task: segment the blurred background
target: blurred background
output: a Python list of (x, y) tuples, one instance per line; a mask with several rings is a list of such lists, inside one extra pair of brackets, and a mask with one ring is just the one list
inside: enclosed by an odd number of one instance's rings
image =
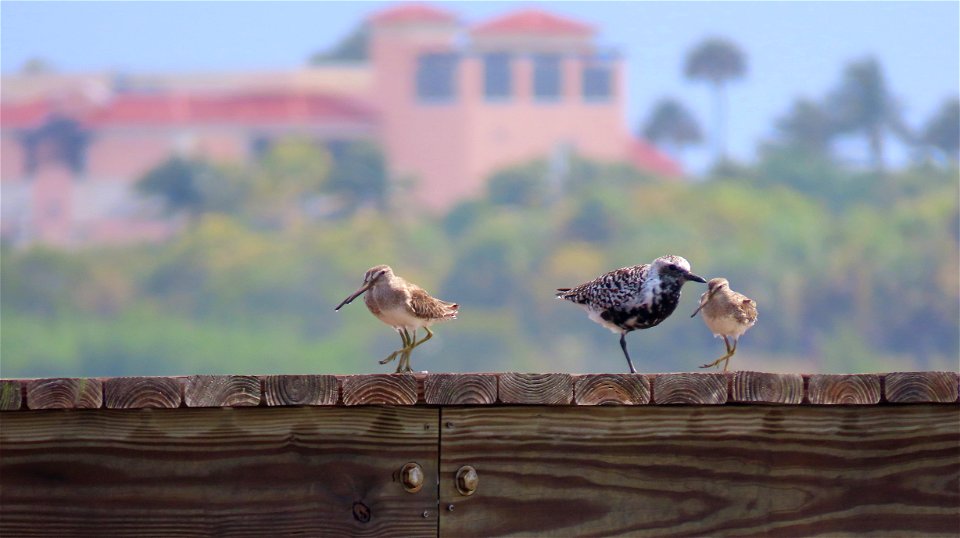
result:
[[(960, 350), (959, 5), (955, 2), (749, 3), (470, 2), (418, 4), (380, 2), (254, 3), (40, 3), (2, 2), (2, 42), (0, 222), (0, 373), (3, 377), (386, 372), (394, 368), (375, 363), (399, 345), (398, 337), (357, 302), (335, 313), (333, 307), (360, 284), (366, 268), (383, 263), (440, 298), (462, 304), (459, 320), (438, 326), (434, 340), (416, 351), (415, 370), (626, 372), (616, 335), (589, 321), (579, 307), (554, 299), (552, 290), (669, 253), (683, 255), (703, 277), (723, 276), (759, 304), (759, 323), (743, 337), (731, 368), (769, 371), (840, 372), (957, 369)], [(628, 336), (635, 363), (642, 372), (688, 371), (721, 355), (724, 348), (692, 314), (704, 286), (689, 283), (676, 313), (660, 326)]]

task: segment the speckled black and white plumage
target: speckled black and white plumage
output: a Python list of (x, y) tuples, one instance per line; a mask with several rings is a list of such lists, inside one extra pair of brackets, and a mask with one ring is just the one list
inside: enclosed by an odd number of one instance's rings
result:
[(626, 348), (624, 337), (630, 331), (654, 327), (671, 315), (679, 302), (682, 286), (686, 281), (691, 280), (703, 283), (704, 279), (692, 273), (689, 262), (680, 256), (668, 255), (656, 259), (651, 263), (622, 268), (606, 273), (591, 281), (572, 288), (558, 288), (557, 297), (581, 305), (587, 312), (590, 319), (616, 333), (621, 334), (621, 345), (631, 370), (635, 371)]

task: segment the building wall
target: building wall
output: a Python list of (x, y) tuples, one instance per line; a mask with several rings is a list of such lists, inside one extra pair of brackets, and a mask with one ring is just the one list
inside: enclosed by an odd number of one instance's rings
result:
[[(562, 98), (551, 102), (538, 101), (533, 94), (533, 57), (528, 53), (517, 53), (512, 60), (513, 94), (508, 100), (488, 101), (484, 93), (484, 62), (480, 51), (464, 48), (454, 42), (457, 29), (453, 24), (430, 23), (375, 27), (372, 37), (371, 57), (377, 101), (382, 117), (381, 139), (395, 176), (413, 176), (418, 182), (413, 195), (416, 202), (431, 210), (445, 210), (462, 198), (481, 194), (489, 175), (504, 167), (551, 155), (563, 147), (594, 159), (624, 160), (629, 135), (624, 125), (624, 109), (620, 60), (614, 60), (611, 98), (602, 102), (587, 102), (582, 97), (581, 74), (585, 55), (591, 55), (581, 37), (569, 40), (562, 65), (563, 81)], [(450, 102), (424, 103), (416, 95), (417, 60), (422, 54), (452, 51), (460, 56), (456, 78), (456, 95)], [(487, 40), (481, 50), (516, 51), (496, 47), (497, 43)], [(562, 40), (549, 41), (551, 52), (564, 51)]]

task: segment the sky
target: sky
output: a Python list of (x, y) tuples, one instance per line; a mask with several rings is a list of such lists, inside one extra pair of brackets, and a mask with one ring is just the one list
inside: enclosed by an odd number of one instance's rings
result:
[[(751, 160), (758, 143), (772, 134), (773, 121), (784, 114), (799, 96), (818, 100), (838, 84), (845, 64), (872, 55), (880, 61), (893, 94), (899, 99), (908, 125), (920, 127), (945, 100), (960, 93), (960, 2), (435, 2), (470, 24), (517, 9), (535, 7), (589, 22), (598, 28), (599, 42), (622, 52), (628, 65), (627, 125), (633, 130), (645, 120), (656, 100), (670, 95), (689, 107), (708, 133), (713, 125), (712, 98), (707, 86), (683, 78), (685, 54), (706, 38), (718, 35), (736, 42), (747, 55), (748, 75), (728, 88), (728, 147), (734, 159)], [(60, 71), (195, 72), (296, 68), (315, 52), (333, 45), (368, 15), (391, 2), (20, 2), (5, 0), (0, 4), (0, 72), (15, 73), (29, 58), (42, 57)], [(684, 155), (693, 168), (703, 168), (710, 158), (707, 146)], [(865, 147), (847, 143), (851, 158), (865, 157)]]

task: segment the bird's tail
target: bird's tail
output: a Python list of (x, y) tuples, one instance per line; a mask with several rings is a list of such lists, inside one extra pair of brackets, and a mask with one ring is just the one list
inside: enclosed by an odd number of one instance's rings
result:
[(572, 288), (557, 288), (555, 296), (558, 298), (564, 299), (568, 297)]

